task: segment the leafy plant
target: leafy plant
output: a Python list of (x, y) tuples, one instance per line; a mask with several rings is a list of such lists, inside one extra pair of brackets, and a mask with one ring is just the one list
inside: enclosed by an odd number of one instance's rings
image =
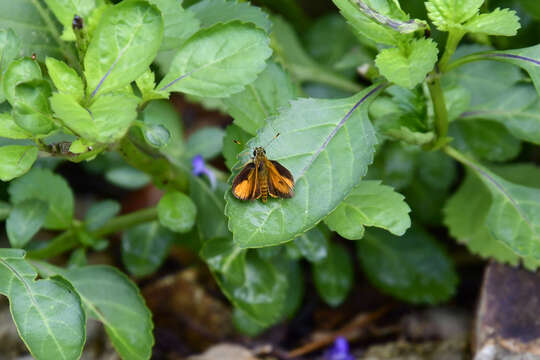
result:
[[(234, 307), (234, 321), (239, 330), (251, 335), (294, 315), (302, 302), (304, 283), (304, 258), (322, 300), (331, 306), (339, 306), (353, 289), (355, 276), (354, 253), (368, 279), (382, 291), (404, 301), (431, 304), (447, 300), (454, 294), (458, 280), (451, 255), (427, 228), (446, 226), (451, 236), (479, 256), (535, 270), (540, 264), (540, 175), (521, 150), (540, 144), (540, 46), (531, 42), (527, 32), (516, 35), (521, 23), (515, 10), (504, 8), (489, 9), (483, 0), (428, 0), (425, 4), (426, 18), (406, 11), (414, 6), (393, 0), (332, 0), (340, 11), (314, 20), (305, 33), (295, 33), (310, 21), (296, 6), (274, 3), (263, 9), (242, 1), (202, 0), (188, 7), (175, 0), (69, 1), (0, 2), (0, 14), (14, 14), (9, 20), (0, 17), (0, 180), (7, 183), (7, 197), (0, 204), (0, 219), (4, 220), (9, 248), (0, 248), (0, 293), (9, 298), (12, 317), (25, 344), (36, 359), (79, 359), (84, 348), (86, 318), (100, 320), (122, 359), (150, 359), (154, 341), (152, 317), (134, 282), (111, 265), (86, 265), (86, 253), (106, 250), (113, 234), (121, 232), (121, 260), (128, 273), (136, 277), (151, 275), (164, 263), (171, 247), (186, 244), (199, 254)], [(129, 191), (151, 183), (165, 192), (158, 205), (118, 215), (122, 206), (112, 199), (94, 203), (80, 220), (74, 215), (76, 197), (67, 180), (52, 170), (60, 161), (68, 161)], [(295, 195), (290, 199), (243, 202), (233, 197), (229, 185), (256, 146), (264, 146), (269, 158), (283, 164), (295, 178)], [(230, 115), (233, 123), (225, 127), (203, 127), (185, 139), (183, 125), (168, 99), (172, 93), (182, 93), (189, 100)], [(54, 266), (47, 260), (71, 252), (70, 266)], [(231, 174), (214, 167), (222, 156)], [(54, 233), (52, 240), (40, 240), (40, 229)], [(503, 37), (513, 37), (520, 48), (509, 48)], [(465, 168), (463, 179), (458, 178), (457, 163)], [(519, 158), (520, 164), (500, 164)], [(248, 151), (231, 140), (244, 142)], [(465, 40), (482, 44), (461, 44)]]

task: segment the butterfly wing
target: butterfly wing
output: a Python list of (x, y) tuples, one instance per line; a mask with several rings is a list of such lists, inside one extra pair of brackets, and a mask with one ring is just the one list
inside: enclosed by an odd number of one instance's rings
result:
[(269, 179), (268, 183), (269, 193), (272, 197), (287, 198), (291, 198), (294, 194), (293, 190), (294, 184), (294, 180), (292, 175), (289, 170), (276, 161), (272, 160), (267, 162), (267, 166), (269, 170)]
[(255, 199), (260, 196), (260, 190), (258, 178), (258, 172), (254, 162), (248, 162), (244, 167), (237, 176), (233, 179), (232, 189), (233, 195), (237, 198), (241, 200)]

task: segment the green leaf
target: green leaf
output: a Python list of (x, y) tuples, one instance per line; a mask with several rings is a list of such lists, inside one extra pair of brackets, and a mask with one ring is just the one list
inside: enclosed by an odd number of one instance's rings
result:
[(456, 163), (449, 157), (440, 152), (420, 152), (417, 159), (417, 172), (418, 174), (417, 181), (421, 181), (432, 189), (441, 190), (446, 190), (451, 186), (456, 177), (457, 170), (456, 169)]
[(75, 41), (75, 35), (72, 28), (73, 19), (76, 14), (86, 20), (91, 11), (95, 8), (96, 5), (95, 0), (45, 0), (45, 2), (49, 8), (64, 27), (64, 32), (62, 35), (62, 39), (68, 41)]
[(199, 254), (205, 261), (211, 270), (218, 273), (227, 274), (227, 280), (231, 283), (241, 284), (245, 279), (245, 275), (242, 268), (245, 266), (245, 256), (247, 251), (238, 247), (229, 235), (224, 237), (217, 237), (205, 240), (201, 248)]
[(42, 2), (30, 1), (2, 1), (0, 4), (0, 27), (5, 29), (10, 28), (24, 41), (20, 41), (17, 51), (12, 54), (15, 56), (22, 54), (29, 56), (34, 52), (38, 59), (43, 59), (47, 56), (53, 56), (59, 58), (66, 58), (71, 65), (76, 64), (76, 58), (74, 48), (71, 44), (63, 42), (60, 36), (61, 35), (53, 15)]
[(245, 145), (252, 136), (252, 135), (248, 133), (238, 126), (234, 124), (230, 124), (225, 130), (225, 135), (223, 139), (223, 150), (222, 150), (225, 161), (226, 166), (231, 170), (238, 161), (238, 154), (244, 151), (244, 146), (238, 144), (233, 141), (235, 140)]
[[(336, 69), (349, 69), (372, 61), (372, 53), (359, 44), (354, 34), (344, 18), (337, 13), (332, 13), (317, 18), (304, 35), (307, 52), (319, 63)], [(334, 36), (339, 33), (339, 37)]]
[(145, 276), (153, 273), (161, 266), (167, 255), (174, 238), (174, 234), (170, 231), (162, 226), (156, 221), (152, 222), (146, 223), (135, 226), (125, 231), (122, 236), (122, 261), (130, 273), (136, 276)]
[(84, 248), (79, 248), (75, 250), (71, 253), (71, 254), (68, 261), (67, 267), (70, 268), (85, 266), (87, 265), (86, 249)]
[(41, 200), (47, 203), (49, 208), (44, 227), (48, 229), (55, 230), (65, 229), (71, 226), (74, 210), (74, 199), (73, 194), (67, 182), (61, 176), (54, 174), (51, 170), (42, 168), (35, 168), (26, 175), (10, 183), (8, 190), (10, 197), (12, 203), (17, 204), (28, 199), (36, 199)]
[(0, 137), (12, 139), (28, 139), (32, 137), (32, 135), (17, 125), (14, 120), (12, 116), (8, 113), (0, 113)]
[(168, 93), (155, 90), (155, 74), (149, 67), (142, 75), (136, 79), (136, 84), (141, 93), (142, 97), (142, 104), (152, 100), (159, 99), (168, 99)]
[(141, 127), (142, 133), (146, 142), (153, 147), (160, 149), (164, 147), (169, 143), (170, 139), (170, 134), (166, 127), (160, 124), (149, 124), (143, 123)]
[(63, 62), (50, 57), (45, 59), (48, 73), (59, 92), (65, 94), (70, 95), (79, 102), (84, 98), (84, 86), (82, 80), (73, 68), (70, 67)]
[(385, 98), (381, 98), (371, 107), (370, 111), (375, 117), (375, 125), (379, 133), (391, 138), (396, 139), (408, 144), (421, 145), (431, 142), (435, 138), (435, 134), (430, 129), (427, 124), (429, 120), (427, 105), (428, 101), (423, 91), (419, 86), (411, 90), (398, 86), (392, 86), (386, 91), (392, 95), (392, 100)]
[(258, 335), (262, 333), (266, 328), (260, 324), (254, 319), (240, 308), (235, 307), (233, 310), (233, 323), (237, 331), (245, 335), (253, 337)]
[(414, 225), (405, 235), (398, 237), (381, 230), (369, 229), (363, 239), (357, 242), (358, 255), (362, 266), (369, 280), (383, 291), (397, 298), (414, 303), (437, 303), (448, 299), (454, 294), (458, 280), (450, 258), (429, 234)]
[(162, 225), (175, 232), (182, 233), (188, 232), (194, 225), (197, 213), (197, 208), (191, 199), (186, 195), (177, 191), (170, 192), (167, 192), (160, 200), (157, 207), (158, 211), (159, 220)]
[(453, 139), (452, 145), (462, 152), (468, 153), (479, 159), (490, 161), (508, 161), (518, 156), (521, 150), (521, 142), (510, 134), (506, 128), (501, 124), (491, 121), (477, 119), (473, 121), (455, 121), (450, 124), (449, 134)]
[(282, 317), (288, 320), (292, 319), (301, 306), (305, 291), (304, 276), (300, 262), (287, 259), (287, 263), (283, 264), (284, 260), (282, 257), (280, 262), (274, 265), (285, 271), (287, 279), (287, 292), (283, 310), (282, 311)]
[[(280, 320), (281, 320), (286, 300), (288, 283), (286, 275), (281, 268), (275, 265), (269, 260), (264, 260), (254, 251), (242, 251), (231, 259), (231, 263), (227, 272), (218, 273), (216, 278), (225, 294), (234, 305), (244, 311), (262, 326), (269, 326)], [(243, 280), (239, 283), (239, 278)]]
[(81, 300), (70, 284), (61, 277), (55, 277), (48, 279), (36, 280), (37, 274), (32, 266), (24, 259), (26, 253), (22, 250), (8, 249), (1, 249), (0, 254), (0, 293), (8, 297), (10, 302), (10, 310), (19, 334), (32, 355), (36, 360), (63, 359), (63, 360), (80, 358), (85, 340), (85, 329), (86, 317), (81, 305)]
[(16, 33), (10, 28), (8, 29), (0, 29), (0, 104), (6, 100), (5, 95), (3, 89), (2, 81), (2, 77), (8, 68), (10, 64), (19, 54), (19, 49), (21, 42)]
[(143, 111), (142, 118), (145, 124), (150, 125), (160, 125), (166, 128), (170, 136), (169, 142), (164, 146), (159, 151), (174, 158), (180, 158), (184, 153), (183, 130), (180, 116), (169, 101), (163, 100), (150, 101)]
[(524, 70), (528, 72), (534, 84), (539, 95), (540, 95), (540, 45), (535, 45), (535, 46), (519, 49), (503, 51), (495, 51), (483, 53), (479, 55), (479, 59), (486, 60), (494, 60), (509, 63), (520, 67)]
[(305, 51), (300, 41), (291, 25), (278, 16), (274, 16), (272, 19), (273, 24), (271, 36), (271, 43), (277, 62), (281, 64), (294, 79), (300, 82), (310, 81), (328, 85), (340, 89), (348, 93), (354, 93), (360, 91), (362, 87), (339, 74), (329, 70), (315, 62)]
[[(302, 99), (293, 101), (290, 108), (283, 110), (277, 118), (259, 131), (258, 136), (247, 144), (251, 148), (267, 144), (274, 136), (277, 131), (281, 135), (265, 150), (269, 159), (278, 161), (292, 173), (296, 183), (294, 196), (290, 199), (270, 200), (265, 204), (260, 201), (245, 202), (235, 199), (229, 190), (226, 194), (227, 205), (224, 213), (229, 217), (229, 229), (233, 232), (235, 241), (242, 247), (258, 247), (276, 245), (290, 240), (315, 226), (343, 200), (366, 172), (368, 164), (372, 162), (376, 140), (374, 131), (367, 115), (367, 109), (372, 99), (382, 89), (381, 85), (375, 85), (352, 97), (338, 100)], [(247, 161), (250, 155), (246, 154), (241, 159), (240, 163)]]
[(120, 204), (116, 201), (112, 200), (105, 200), (92, 204), (85, 214), (84, 221), (86, 229), (90, 231), (96, 231), (119, 213), (121, 208)]
[(186, 157), (190, 158), (196, 155), (200, 154), (206, 159), (211, 159), (221, 153), (223, 145), (224, 132), (221, 128), (217, 127), (208, 126), (194, 132), (188, 139), (187, 146)]
[(136, 108), (139, 99), (135, 96), (122, 93), (111, 92), (98, 97), (87, 109), (81, 106), (73, 97), (64, 94), (56, 93), (52, 96), (50, 100), (52, 108), (57, 116), (71, 129), (79, 135), (87, 140), (102, 143), (111, 143), (116, 141), (123, 137), (136, 117)]
[(224, 197), (225, 185), (218, 182), (216, 189), (212, 189), (208, 183), (200, 177), (190, 176), (189, 192), (189, 196), (195, 204), (197, 209), (198, 214), (196, 221), (197, 231), (201, 239), (209, 239), (229, 236), (230, 234), (227, 228), (226, 218), (224, 215), (225, 202), (223, 198)]
[(2, 78), (2, 85), (4, 94), (9, 103), (14, 107), (17, 101), (15, 91), (17, 86), (23, 83), (42, 79), (42, 75), (41, 70), (37, 62), (27, 58), (22, 58), (11, 62), (11, 63), (5, 72)]
[(519, 18), (514, 10), (496, 8), (493, 12), (482, 14), (477, 14), (464, 24), (463, 28), (469, 32), (476, 33), (480, 33), (488, 35), (508, 36), (512, 36), (516, 35), (517, 31), (520, 27)]
[(6, 202), (2, 201), (0, 201), (0, 220), (4, 220), (8, 217), (10, 212), (12, 208), (10, 204)]
[(281, 67), (273, 62), (270, 62), (265, 69), (254, 82), (246, 86), (245, 90), (239, 93), (233, 95), (223, 100), (228, 112), (234, 119), (234, 124), (251, 134), (255, 135), (257, 130), (265, 124), (267, 119), (278, 114), (279, 109), (288, 105), (289, 101), (295, 97), (295, 88), (288, 75)]
[(329, 244), (327, 257), (313, 265), (313, 274), (316, 290), (324, 301), (331, 306), (335, 307), (340, 305), (345, 299), (352, 287), (353, 283), (353, 265), (351, 257), (347, 250), (343, 246), (336, 244)]
[(213, 98), (203, 97), (195, 95), (186, 94), (185, 97), (186, 101), (193, 103), (198, 104), (203, 108), (209, 111), (217, 111), (223, 114), (227, 113), (225, 106), (223, 102), (223, 99), (219, 98)]
[(480, 179), (490, 192), (492, 201), (486, 219), (486, 223), (492, 236), (505, 244), (520, 256), (540, 259), (540, 188), (533, 188), (508, 181), (479, 164), (463, 156), (455, 150), (450, 148), (447, 152), (469, 167)]
[(11, 246), (17, 248), (23, 248), (39, 230), (44, 223), (48, 208), (48, 204), (42, 201), (33, 199), (29, 199), (15, 205), (12, 209), (6, 221), (6, 230)]
[(69, 280), (80, 295), (82, 303), (90, 317), (103, 323), (106, 331), (114, 347), (122, 359), (147, 360), (151, 358), (151, 351), (154, 341), (152, 333), (153, 325), (150, 312), (145, 305), (144, 300), (135, 284), (125, 275), (113, 267), (101, 265), (74, 268), (66, 271), (62, 270), (61, 274)]
[(18, 126), (36, 135), (44, 135), (50, 133), (55, 127), (51, 114), (49, 102), (49, 98), (51, 94), (51, 89), (49, 83), (43, 80), (38, 80), (30, 82), (24, 83), (17, 85), (14, 92), (15, 98), (12, 115)]
[(408, 21), (408, 16), (401, 10), (397, 1), (389, 0), (376, 1), (372, 0), (359, 1), (355, 2), (348, 0), (333, 0), (334, 4), (339, 8), (340, 12), (354, 29), (359, 40), (365, 42), (367, 38), (372, 42), (390, 45), (395, 45), (400, 37), (398, 29), (381, 23), (375, 20), (373, 15), (371, 18), (366, 11), (361, 11), (360, 4), (370, 10), (372, 14), (377, 14), (380, 20), (394, 20), (394, 24), (397, 25), (399, 20), (404, 21)]
[(159, 10), (145, 2), (139, 1), (127, 1), (108, 8), (103, 15), (95, 31), (88, 47), (84, 61), (85, 74), (87, 82), (87, 91), (93, 98), (98, 92), (102, 94), (114, 90), (121, 89), (142, 75), (154, 59), (161, 44), (163, 33), (163, 20)]
[(419, 223), (429, 226), (438, 227), (442, 222), (442, 208), (449, 195), (448, 189), (435, 188), (418, 179), (410, 184), (407, 188), (403, 189), (402, 192), (406, 198), (408, 205), (412, 208), (411, 213), (414, 214), (414, 219)]
[[(486, 62), (473, 62), (465, 64), (454, 69), (443, 75), (442, 80), (445, 90), (453, 86), (459, 85), (469, 91), (471, 98), (471, 107), (473, 108), (491, 101), (503, 94), (511, 93), (512, 89), (517, 83), (523, 79), (523, 76), (518, 68), (514, 66), (494, 61)], [(476, 45), (465, 45), (459, 47), (453, 58), (459, 59), (464, 58), (469, 54), (473, 57), (475, 53), (491, 49), (489, 47)]]
[[(0, 29), (0, 74), (3, 74), (7, 69), (11, 62), (16, 59), (19, 54), (19, 48), (21, 42), (17, 35), (12, 28), (7, 29)], [(1, 100), (3, 103), (3, 96)]]
[(466, 89), (458, 85), (454, 87), (444, 89), (444, 96), (448, 114), (448, 118), (449, 122), (456, 120), (461, 115), (470, 107), (471, 100), (471, 96), (470, 92)]
[(370, 178), (380, 178), (384, 184), (392, 187), (397, 190), (403, 189), (411, 183), (414, 177), (416, 166), (417, 155), (418, 151), (416, 147), (414, 148), (393, 142), (393, 143), (386, 143), (382, 150), (378, 152), (375, 162), (370, 168), (370, 175), (375, 171), (375, 176)]
[(461, 119), (465, 120), (469, 122), (480, 120), (488, 120), (495, 121), (506, 127), (511, 134), (520, 139), (531, 142), (536, 144), (540, 144), (540, 102), (534, 89), (530, 86), (521, 85), (513, 88), (509, 92), (499, 95), (481, 106), (477, 106), (469, 111), (462, 114)]
[(222, 0), (204, 0), (195, 4), (189, 8), (201, 22), (201, 26), (205, 28), (220, 23), (226, 23), (237, 20), (243, 23), (250, 23), (263, 30), (268, 33), (270, 30), (272, 24), (268, 17), (268, 15), (259, 8), (248, 3), (242, 2)]
[(264, 31), (247, 24), (235, 22), (224, 24), (219, 24), (198, 32), (182, 45), (174, 57), (170, 69), (158, 86), (159, 91), (178, 91), (190, 94), (209, 97), (224, 97), (239, 92), (248, 84), (255, 80), (256, 76), (264, 69), (266, 59), (271, 55), (271, 50), (268, 45), (269, 41)]
[(0, 147), (0, 180), (5, 181), (9, 181), (26, 173), (31, 167), (36, 160), (38, 155), (38, 148), (33, 146), (13, 145), (9, 145)]
[(362, 181), (355, 186), (349, 194), (337, 208), (325, 218), (325, 222), (331, 230), (338, 232), (341, 236), (351, 240), (357, 240), (362, 238), (364, 234), (364, 226), (373, 226), (381, 228), (399, 236), (403, 235), (410, 226), (411, 222), (409, 214), (410, 210), (409, 206), (405, 203), (403, 195), (396, 192), (389, 186), (382, 185), (380, 181)]
[(415, 39), (410, 42), (405, 49), (401, 48), (390, 48), (382, 50), (376, 57), (375, 63), (381, 74), (385, 76), (388, 80), (398, 85), (411, 89), (424, 80), (428, 72), (432, 70), (437, 60), (438, 51), (436, 43), (430, 39)]
[(190, 10), (184, 10), (181, 5), (182, 1), (172, 0), (147, 0), (152, 4), (156, 6), (160, 11), (163, 17), (164, 26), (163, 41), (159, 50), (164, 51), (178, 48), (182, 43), (199, 30), (200, 22)]
[(478, 13), (480, 8), (485, 0), (428, 0), (425, 4), (429, 17), (439, 30), (448, 31), (470, 19)]
[(540, 3), (539, 3), (534, 0), (519, 0), (520, 5), (531, 15), (537, 19), (539, 19), (540, 17)]
[(141, 188), (147, 185), (151, 181), (151, 177), (147, 174), (130, 166), (119, 166), (121, 167), (116, 167), (105, 172), (105, 178), (113, 184), (122, 188), (133, 190)]
[[(520, 257), (502, 242), (493, 237), (486, 223), (486, 219), (492, 202), (490, 192), (482, 183), (479, 178), (469, 171), (466, 176), (465, 180), (457, 191), (447, 202), (444, 208), (444, 223), (448, 228), (451, 235), (459, 242), (465, 245), (469, 251), (485, 258), (492, 258), (500, 262), (507, 263), (514, 265), (518, 264)], [(531, 165), (511, 165), (506, 167), (531, 179), (531, 174), (537, 172), (535, 167)], [(526, 257), (526, 261), (532, 263), (534, 259)], [(538, 175), (532, 177), (538, 179)]]
[(328, 248), (329, 247), (327, 238), (323, 232), (322, 232), (318, 226), (301, 235), (293, 240), (293, 242), (299, 251), (302, 256), (312, 263), (316, 263), (324, 260), (327, 256), (329, 251)]

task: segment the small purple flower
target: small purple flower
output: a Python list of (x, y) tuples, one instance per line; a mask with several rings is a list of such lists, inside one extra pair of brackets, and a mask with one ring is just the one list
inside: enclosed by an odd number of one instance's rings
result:
[(338, 336), (334, 341), (333, 347), (328, 350), (325, 354), (325, 360), (355, 360), (354, 356), (349, 352), (349, 345), (346, 338), (342, 336)]
[(199, 175), (205, 174), (208, 178), (210, 182), (211, 188), (214, 189), (216, 188), (216, 177), (214, 173), (209, 169), (207, 168), (204, 160), (202, 156), (203, 155), (197, 154), (199, 155), (195, 155), (192, 159), (192, 174), (196, 176), (201, 176)]

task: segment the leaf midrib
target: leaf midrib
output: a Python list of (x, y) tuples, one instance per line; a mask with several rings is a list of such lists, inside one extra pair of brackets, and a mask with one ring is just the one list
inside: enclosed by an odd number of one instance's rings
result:
[[(52, 332), (48, 322), (39, 307), (31, 289), (29, 285), (23, 277), (7, 262), (4, 259), (0, 258), (0, 263), (9, 269), (14, 275), (23, 285), (30, 298), (33, 305), (44, 324), (50, 337), (52, 338), (57, 348), (63, 359), (67, 359), (65, 354), (63, 350), (58, 341)], [(13, 282), (10, 282), (10, 285), (8, 289), (8, 294), (10, 294)], [(15, 322), (16, 326), (18, 324)], [(28, 313), (28, 310), (25, 312)], [(27, 348), (30, 349), (30, 347)]]
[[(120, 59), (131, 45), (140, 29), (143, 25), (146, 17), (151, 8), (152, 7), (148, 7), (145, 12), (140, 18), (141, 21), (136, 25), (133, 25), (134, 30), (132, 31), (132, 35), (125, 46), (121, 48), (119, 53), (117, 57), (98, 84), (91, 94), (90, 98), (92, 98), (96, 95), (100, 88), (111, 73), (116, 65), (120, 60)], [(116, 43), (116, 36), (115, 41)]]

